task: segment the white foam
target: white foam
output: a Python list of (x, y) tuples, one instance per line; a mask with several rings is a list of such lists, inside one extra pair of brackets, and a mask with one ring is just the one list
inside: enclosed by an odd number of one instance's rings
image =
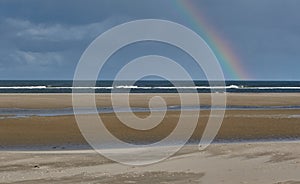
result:
[(233, 89), (254, 90), (300, 90), (300, 87), (295, 86), (285, 87), (284, 86), (280, 87), (251, 87), (247, 87), (235, 85), (223, 86), (152, 86), (154, 87), (146, 86), (126, 85), (119, 85), (117, 86), (0, 86), (0, 90), (9, 89), (61, 89), (83, 89), (81, 90), (88, 89), (105, 89), (109, 90), (116, 89), (140, 89), (149, 90), (154, 89), (169, 90), (184, 89), (182, 90), (197, 89), (208, 89), (206, 90), (215, 89)]
[(46, 86), (0, 86), (0, 89), (45, 89), (48, 87)]

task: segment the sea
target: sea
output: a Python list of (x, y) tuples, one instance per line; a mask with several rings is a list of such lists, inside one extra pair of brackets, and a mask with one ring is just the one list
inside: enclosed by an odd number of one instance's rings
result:
[(157, 93), (196, 92), (202, 93), (219, 92), (242, 93), (296, 93), (300, 92), (300, 81), (227, 81), (223, 82), (217, 81), (204, 81), (200, 80), (189, 82), (191, 81), (174, 81), (154, 80), (126, 81), (122, 81), (102, 80), (95, 83), (88, 81), (83, 81), (75, 84), (74, 86), (72, 80), (2, 80), (0, 83), (0, 93), (71, 93), (74, 91), (78, 92), (113, 93), (117, 92), (120, 93), (126, 92), (135, 93)]

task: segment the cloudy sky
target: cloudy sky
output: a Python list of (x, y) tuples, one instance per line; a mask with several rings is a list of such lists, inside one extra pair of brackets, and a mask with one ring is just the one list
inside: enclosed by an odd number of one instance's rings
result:
[[(178, 2), (171, 0), (101, 0), (97, 1), (89, 0), (17, 0), (0, 0), (0, 80), (13, 79), (72, 79), (77, 64), (82, 53), (93, 40), (102, 33), (112, 27), (128, 21), (140, 19), (161, 19), (173, 21), (184, 25), (197, 32), (201, 36), (205, 37), (192, 22), (197, 22), (201, 24), (189, 9), (182, 10)], [(219, 36), (229, 44), (234, 55), (238, 55), (238, 61), (243, 71), (248, 74), (237, 76), (232, 74), (230, 70), (226, 69), (224, 61), (220, 60), (226, 79), (273, 80), (300, 80), (300, 0), (228, 0), (224, 1), (216, 0), (198, 0), (192, 1), (186, 0), (191, 6), (205, 17), (206, 22), (198, 27), (209, 25)], [(166, 44), (150, 43), (139, 43), (122, 50), (112, 58), (103, 72), (102, 77), (106, 79), (113, 78), (115, 73), (128, 61), (137, 57), (150, 54), (164, 55), (173, 59), (186, 68), (194, 78), (203, 78), (202, 72), (193, 65), (190, 58), (176, 49)]]

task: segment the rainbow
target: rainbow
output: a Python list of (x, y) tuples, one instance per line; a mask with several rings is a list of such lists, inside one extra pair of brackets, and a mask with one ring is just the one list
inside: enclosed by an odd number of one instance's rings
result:
[(220, 34), (216, 32), (216, 31), (213, 27), (201, 12), (197, 9), (197, 5), (193, 4), (193, 2), (189, 0), (176, 0), (175, 3), (176, 7), (182, 12), (184, 13), (187, 22), (196, 32), (202, 36), (202, 37), (208, 44), (213, 51), (220, 63), (223, 69), (224, 74), (226, 79), (235, 79), (239, 80), (244, 79), (250, 79), (246, 71), (243, 67), (240, 62), (239, 56), (233, 51), (233, 47), (223, 38), (219, 36)]

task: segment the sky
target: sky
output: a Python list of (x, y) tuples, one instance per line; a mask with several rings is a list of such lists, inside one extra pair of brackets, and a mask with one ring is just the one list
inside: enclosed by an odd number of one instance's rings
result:
[[(68, 80), (73, 78), (76, 67), (82, 54), (92, 41), (104, 32), (117, 25), (130, 21), (142, 19), (160, 19), (172, 21), (186, 26), (204, 38), (217, 56), (222, 67), (224, 75), (227, 80), (300, 80), (300, 45), (300, 1), (296, 0), (228, 0), (224, 1), (216, 0), (187, 0), (183, 1), (169, 0), (78, 0), (0, 0), (0, 80)], [(161, 55), (173, 59), (185, 68), (194, 79), (204, 79), (205, 77), (200, 67), (195, 65), (193, 59), (185, 53), (167, 44), (151, 42), (133, 44), (123, 48), (108, 60), (99, 78), (104, 79), (113, 79), (117, 72), (127, 63), (134, 58), (151, 54)]]

